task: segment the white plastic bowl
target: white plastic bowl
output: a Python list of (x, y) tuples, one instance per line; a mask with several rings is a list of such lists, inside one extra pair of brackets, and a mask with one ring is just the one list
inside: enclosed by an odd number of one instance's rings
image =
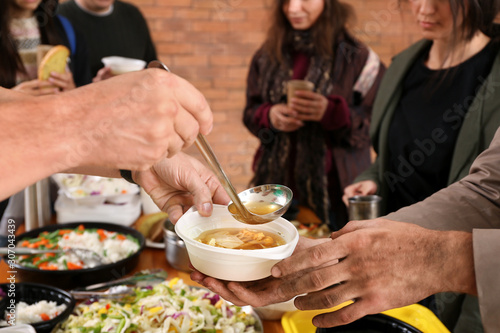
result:
[(112, 74), (117, 75), (129, 72), (141, 70), (145, 68), (146, 62), (142, 60), (117, 56), (108, 56), (110, 57), (105, 57), (101, 59), (105, 66), (110, 67)]
[[(227, 206), (215, 205), (211, 217), (202, 217), (193, 206), (184, 214), (175, 225), (175, 230), (179, 237), (184, 240), (191, 264), (199, 271), (209, 276), (224, 280), (235, 281), (251, 281), (260, 279), (270, 276), (273, 265), (291, 255), (297, 244), (299, 236), (295, 227), (285, 219), (281, 218), (269, 223), (258, 225), (247, 225), (235, 220), (228, 211)], [(285, 245), (267, 249), (257, 250), (251, 250), (229, 249), (212, 246), (193, 240), (206, 230), (212, 230), (218, 228), (245, 228), (268, 231), (280, 235), (286, 241)]]

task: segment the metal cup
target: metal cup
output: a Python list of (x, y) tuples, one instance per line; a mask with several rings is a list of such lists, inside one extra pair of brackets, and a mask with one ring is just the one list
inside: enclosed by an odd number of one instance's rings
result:
[(374, 219), (380, 216), (381, 204), (382, 197), (375, 195), (368, 195), (364, 196), (358, 195), (348, 199), (349, 206), (348, 207), (349, 220), (361, 220)]
[(174, 226), (168, 218), (164, 223), (164, 235), (165, 253), (167, 261), (170, 265), (174, 268), (181, 271), (190, 272), (191, 270), (189, 266), (190, 261), (184, 241), (176, 234)]

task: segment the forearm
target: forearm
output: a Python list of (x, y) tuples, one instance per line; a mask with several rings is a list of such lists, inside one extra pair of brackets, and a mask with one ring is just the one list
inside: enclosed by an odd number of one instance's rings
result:
[(64, 169), (64, 173), (70, 173), (83, 174), (99, 176), (103, 177), (116, 178), (121, 178), (121, 175), (119, 169), (103, 167), (95, 166), (79, 166), (81, 167), (72, 168), (65, 170)]
[(439, 279), (441, 282), (441, 291), (446, 292), (446, 291), (464, 293), (473, 295), (477, 295), (476, 280), (474, 266), (473, 241), (472, 233), (457, 231), (438, 231), (441, 236), (442, 243), (441, 250), (442, 258), (437, 258), (441, 264), (440, 272), (442, 273)]
[(54, 96), (46, 97), (34, 97), (2, 89), (0, 93), (0, 103), (2, 111), (2, 121), (0, 125), (0, 154), (2, 158), (0, 162), (0, 198), (5, 198), (31, 184), (51, 174), (75, 166), (74, 161), (66, 158), (68, 150), (74, 148), (74, 142), (70, 131), (66, 130), (65, 126), (70, 126), (66, 107), (59, 97)]

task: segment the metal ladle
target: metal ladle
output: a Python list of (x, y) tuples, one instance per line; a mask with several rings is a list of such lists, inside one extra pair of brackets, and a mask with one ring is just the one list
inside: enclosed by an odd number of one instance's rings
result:
[[(234, 204), (238, 214), (231, 214), (239, 221), (248, 224), (261, 224), (271, 222), (280, 216), (270, 214), (262, 215), (254, 214), (247, 209), (242, 203), (233, 186), (223, 170), (218, 160), (203, 134), (199, 133), (196, 139), (195, 143), (206, 161), (210, 166), (216, 175)], [(158, 68), (170, 71), (168, 67), (160, 61), (154, 60), (149, 63), (147, 67), (150, 68)]]

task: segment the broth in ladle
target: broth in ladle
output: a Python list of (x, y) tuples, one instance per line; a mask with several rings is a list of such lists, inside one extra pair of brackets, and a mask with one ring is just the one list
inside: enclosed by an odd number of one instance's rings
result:
[(232, 216), (239, 221), (246, 223), (253, 224), (258, 224), (262, 223), (261, 218), (260, 220), (259, 215), (266, 215), (274, 212), (282, 208), (283, 206), (276, 203), (259, 201), (250, 201), (241, 203), (246, 207), (248, 211), (258, 216), (251, 216), (244, 218), (239, 212), (236, 207), (234, 203), (231, 203), (228, 208), (229, 212), (234, 215)]
[(287, 242), (280, 236), (270, 232), (261, 230), (255, 230), (243, 228), (221, 228), (212, 230), (205, 231), (198, 236), (195, 240), (208, 245), (231, 249), (243, 249), (247, 250), (271, 248), (283, 245)]

